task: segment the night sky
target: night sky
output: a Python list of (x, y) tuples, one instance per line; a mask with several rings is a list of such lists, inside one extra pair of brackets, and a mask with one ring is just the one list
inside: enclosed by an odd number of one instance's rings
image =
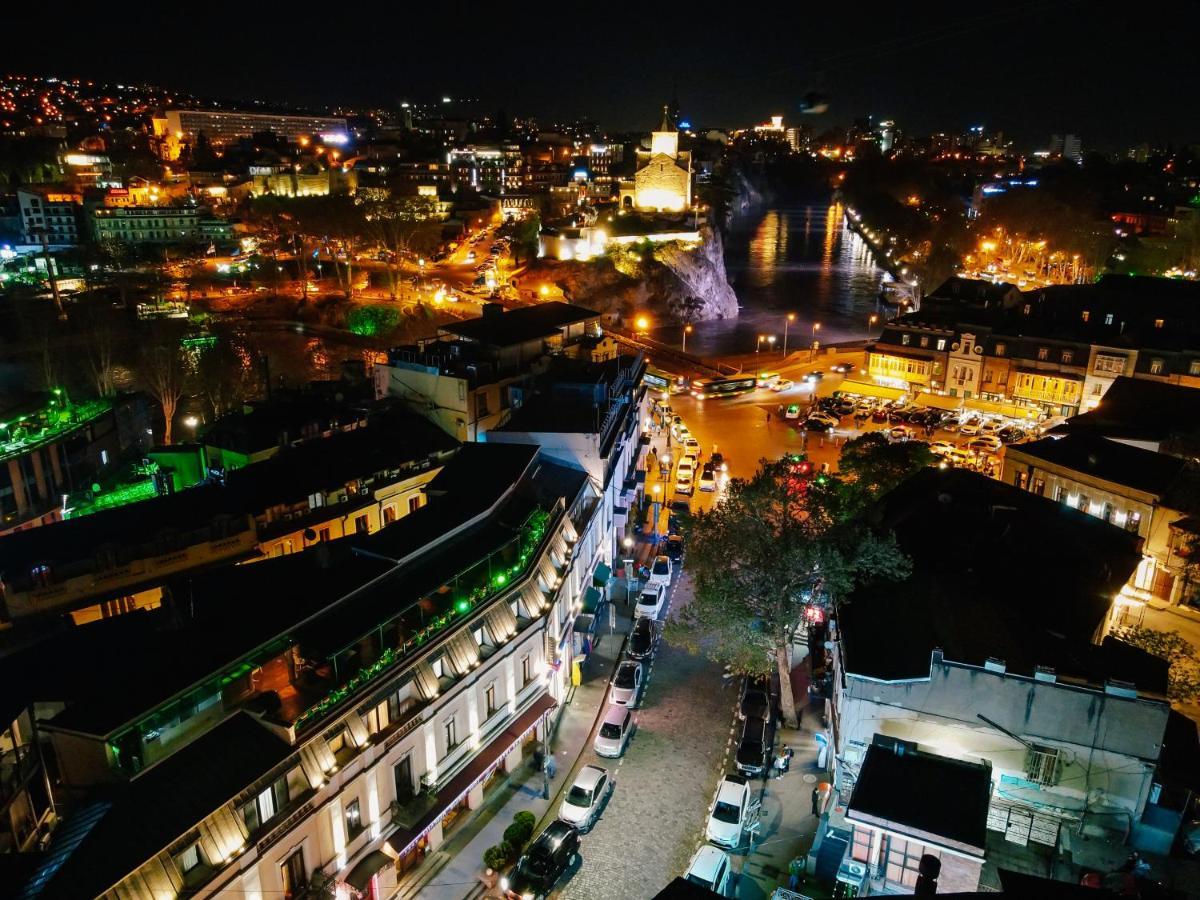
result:
[(5, 13), (6, 44), (0, 67), (9, 71), (160, 84), (205, 95), (312, 103), (394, 104), (400, 99), (476, 96), (486, 109), (546, 119), (588, 117), (611, 129), (649, 129), (677, 83), (682, 114), (696, 125), (736, 127), (780, 113), (795, 122), (799, 98), (811, 90), (829, 94), (829, 113), (803, 119), (821, 128), (872, 113), (916, 134), (982, 124), (1013, 136), (1025, 150), (1044, 145), (1052, 131), (1080, 133), (1087, 148), (1118, 149), (1139, 142), (1200, 142), (1200, 73), (1195, 45), (1200, 7), (1189, 0), (1144, 3), (1067, 1), (1002, 4), (887, 3), (761, 4), (743, 1), (719, 5), (690, 3), (423, 3), (359, 4), (279, 5), (205, 3), (93, 6), (56, 24), (34, 3)]

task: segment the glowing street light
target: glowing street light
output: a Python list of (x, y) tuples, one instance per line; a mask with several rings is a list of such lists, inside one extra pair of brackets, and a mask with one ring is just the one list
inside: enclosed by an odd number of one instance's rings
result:
[(637, 332), (643, 334), (647, 332), (650, 323), (648, 317), (644, 316), (638, 316), (635, 321), (635, 325)]
[(870, 340), (874, 324), (878, 321), (879, 316), (873, 313), (869, 316), (867, 337), (869, 341)]
[(690, 324), (684, 326), (683, 330), (682, 339), (682, 352), (686, 354), (686, 343), (687, 335), (692, 332), (693, 328)]
[(789, 313), (785, 316), (782, 356), (787, 357), (788, 325), (795, 320), (796, 316), (795, 313)]

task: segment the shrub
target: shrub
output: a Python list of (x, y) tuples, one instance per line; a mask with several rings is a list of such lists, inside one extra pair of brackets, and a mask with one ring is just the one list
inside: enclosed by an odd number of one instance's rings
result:
[(483, 861), (486, 867), (497, 871), (503, 869), (512, 859), (514, 855), (512, 846), (506, 841), (502, 842), (487, 849), (483, 855)]
[(516, 851), (528, 843), (533, 834), (533, 828), (536, 821), (532, 812), (518, 812), (512, 819), (512, 823), (509, 827), (504, 829), (504, 840), (509, 842)]

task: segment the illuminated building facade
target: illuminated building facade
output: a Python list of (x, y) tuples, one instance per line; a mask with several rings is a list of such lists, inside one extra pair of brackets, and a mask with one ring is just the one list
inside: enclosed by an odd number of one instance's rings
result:
[(664, 115), (660, 128), (651, 135), (650, 151), (639, 150), (637, 154), (637, 167), (633, 181), (622, 183), (619, 193), (621, 208), (643, 210), (676, 212), (688, 209), (692, 203), (692, 159), (690, 151), (679, 151), (679, 133), (671, 124), (668, 107), (664, 107)]
[(65, 246), (74, 245), (80, 242), (79, 214), (81, 209), (82, 195), (69, 189), (55, 186), (31, 186), (19, 188), (16, 193), (20, 212), (22, 239), (26, 244), (38, 244), (44, 234), (50, 245)]
[(260, 132), (270, 132), (282, 138), (294, 140), (304, 137), (323, 137), (331, 143), (344, 143), (350, 135), (346, 118), (261, 113), (227, 110), (172, 109), (152, 120), (155, 137), (160, 141), (161, 154), (168, 160), (178, 159), (184, 145), (194, 145), (199, 134), (203, 133), (213, 146), (219, 147)]
[[(214, 571), (191, 581), (186, 615), (151, 644), (139, 643), (140, 616), (74, 629), (62, 674), (36, 683), (37, 696), (60, 695), (55, 713), (33, 721), (59, 761), (60, 783), (77, 797), (108, 790), (113, 799), (93, 821), (94, 806), (63, 807), (66, 829), (85, 825), (88, 835), (34, 873), (43, 897), (157, 898), (237, 896), (391, 896), (407, 873), (433, 852), (527, 762), (569, 687), (574, 658), (572, 635), (584, 596), (607, 584), (612, 560), (598, 534), (600, 503), (587, 473), (541, 456), (536, 447), (470, 446), (430, 484), (430, 503), (380, 534), (336, 542), (319, 551)], [(8, 680), (25, 660), (2, 662), (13, 699), (34, 689), (31, 679)], [(104, 688), (79, 676), (103, 652), (106, 660)], [(139, 683), (136, 695), (114, 685)]]

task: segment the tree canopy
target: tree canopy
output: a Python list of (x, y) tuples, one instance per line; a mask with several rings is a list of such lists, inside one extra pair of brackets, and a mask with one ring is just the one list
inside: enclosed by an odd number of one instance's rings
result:
[(850, 441), (843, 447), (839, 462), (840, 474), (857, 487), (860, 499), (867, 501), (884, 494), (921, 469), (933, 464), (934, 456), (927, 443), (919, 441), (890, 441), (881, 432), (868, 432)]
[(789, 648), (809, 604), (841, 600), (862, 580), (879, 577), (898, 579), (908, 577), (909, 565), (892, 536), (875, 532), (855, 513), (863, 507), (862, 486), (836, 476), (816, 475), (807, 460), (789, 457), (776, 461), (764, 461), (751, 479), (733, 479), (722, 502), (710, 511), (696, 515), (689, 533), (688, 566), (694, 578), (694, 598), (667, 627), (670, 638), (694, 652), (702, 652), (739, 673), (762, 675), (777, 667), (780, 674), (784, 714), (794, 725), (795, 711), (791, 696)]

